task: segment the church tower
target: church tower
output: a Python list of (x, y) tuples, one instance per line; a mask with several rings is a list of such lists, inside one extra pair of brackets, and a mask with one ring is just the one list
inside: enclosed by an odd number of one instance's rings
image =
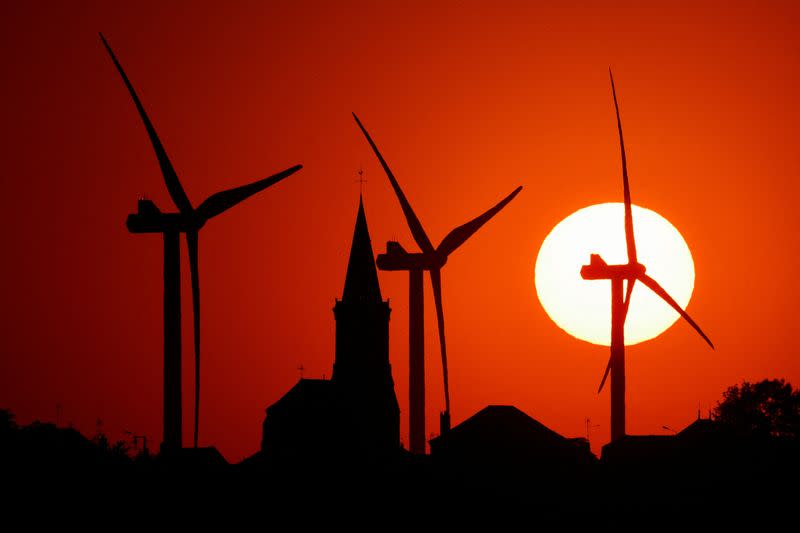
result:
[(332, 380), (343, 401), (349, 404), (353, 414), (356, 431), (354, 447), (372, 450), (392, 451), (400, 448), (399, 431), (399, 405), (396, 398), (389, 357), (389, 319), (391, 310), (387, 301), (382, 299), (363, 203), (361, 198), (360, 200), (341, 301), (337, 299), (333, 310), (336, 323), (335, 359)]

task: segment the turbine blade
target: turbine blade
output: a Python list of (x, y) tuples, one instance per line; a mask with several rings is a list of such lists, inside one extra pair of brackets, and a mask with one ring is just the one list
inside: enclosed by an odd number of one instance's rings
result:
[(609, 72), (612, 88), (612, 92), (616, 113), (620, 144), (622, 164), (625, 214), (625, 232), (628, 257), (629, 263), (637, 263), (637, 257), (633, 226), (631, 200), (626, 158), (621, 122), (613, 77), (610, 67)]
[(470, 221), (454, 229), (445, 237), (437, 248), (437, 252), (444, 254), (446, 256), (454, 251), (503, 208), (522, 190), (522, 186), (519, 186), (509, 195), (496, 205), (481, 215)]
[(714, 350), (714, 345), (706, 335), (687, 313), (655, 280), (645, 274), (640, 274), (638, 279), (663, 299), (681, 315), (700, 335), (709, 345)]
[(433, 290), (437, 316), (437, 320), (441, 353), (443, 373), (446, 412), (450, 412), (449, 382), (446, 349), (445, 332), (442, 297), (441, 278), (441, 273), (440, 269), (431, 269), (430, 273)]
[(131, 83), (111, 48), (101, 33), (100, 37), (105, 47), (123, 80), (132, 98), (147, 132), (159, 163), (164, 180), (171, 198), (181, 213), (189, 213), (193, 211), (191, 203), (183, 188), (164, 148), (148, 116)]
[(623, 305), (623, 321), (627, 315), (629, 307), (631, 297), (636, 278), (632, 278), (627, 280), (627, 285), (625, 297)]
[(420, 222), (394, 176), (391, 170), (367, 131), (354, 112), (353, 114), (354, 118), (380, 162), (387, 175), (399, 201), (411, 232), (414, 239), (423, 252), (429, 253), (434, 251), (433, 245), (424, 230)]
[(603, 388), (611, 369), (611, 358), (609, 358), (609, 361), (606, 368), (597, 393), (598, 393), (599, 395)]
[[(630, 303), (632, 293), (633, 289), (636, 279), (632, 278), (627, 280), (627, 284), (625, 297), (623, 303), (623, 324), (627, 315)], [(611, 359), (610, 357), (598, 390), (598, 395), (602, 390), (603, 388), (611, 369)]]
[(269, 187), (282, 180), (301, 169), (303, 165), (296, 165), (279, 173), (264, 179), (249, 184), (219, 192), (210, 196), (199, 205), (196, 211), (197, 216), (204, 222), (220, 214), (257, 193)]
[(197, 448), (198, 444), (200, 401), (200, 300), (199, 273), (198, 234), (197, 230), (190, 230), (186, 235), (189, 257), (191, 276), (192, 299), (193, 305), (193, 321), (195, 357), (195, 387), (194, 428), (193, 439), (194, 447)]

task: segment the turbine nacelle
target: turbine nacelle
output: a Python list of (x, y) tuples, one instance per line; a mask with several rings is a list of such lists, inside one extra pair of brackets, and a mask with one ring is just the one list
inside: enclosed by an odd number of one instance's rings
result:
[(150, 212), (144, 213), (140, 212), (127, 215), (126, 226), (129, 232), (134, 233), (164, 233), (168, 232), (185, 233), (190, 229), (190, 225), (185, 216), (179, 213), (172, 213)]
[(447, 256), (436, 252), (430, 253), (409, 253), (397, 241), (387, 241), (386, 253), (378, 255), (376, 263), (380, 270), (397, 271), (420, 270), (434, 270), (439, 269), (445, 265), (447, 261)]
[(132, 233), (155, 233), (174, 232), (185, 233), (201, 229), (207, 220), (195, 215), (195, 211), (188, 213), (163, 213), (151, 200), (141, 199), (138, 202), (138, 209), (136, 213), (129, 214), (126, 221), (126, 227)]
[(599, 254), (591, 254), (590, 264), (582, 266), (581, 271), (582, 278), (588, 280), (613, 279), (625, 279), (629, 280), (638, 279), (645, 274), (646, 270), (645, 266), (638, 262), (618, 265), (608, 265)]

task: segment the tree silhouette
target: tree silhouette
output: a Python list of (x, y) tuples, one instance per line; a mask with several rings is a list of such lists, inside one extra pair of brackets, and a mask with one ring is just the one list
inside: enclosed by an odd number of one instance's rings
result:
[(118, 440), (111, 446), (110, 451), (112, 455), (124, 457), (128, 457), (130, 449), (128, 443), (123, 440)]
[(98, 432), (93, 438), (92, 440), (101, 452), (111, 457), (120, 457), (127, 458), (129, 457), (130, 447), (124, 440), (118, 440), (112, 444), (104, 432)]
[(752, 384), (746, 381), (739, 385), (730, 386), (724, 393), (723, 398), (711, 413), (714, 420), (740, 434), (746, 435), (779, 437), (796, 439), (800, 437), (800, 390), (794, 390), (790, 384), (782, 379), (766, 379)]
[(94, 442), (101, 451), (106, 452), (110, 450), (111, 446), (107, 437), (103, 432), (99, 432), (92, 438), (92, 442)]
[(6, 436), (14, 432), (18, 428), (15, 420), (15, 416), (10, 410), (6, 409), (0, 409), (0, 436)]
[(0, 409), (0, 455), (5, 454), (14, 444), (15, 439), (19, 429), (16, 423), (14, 414), (9, 409)]

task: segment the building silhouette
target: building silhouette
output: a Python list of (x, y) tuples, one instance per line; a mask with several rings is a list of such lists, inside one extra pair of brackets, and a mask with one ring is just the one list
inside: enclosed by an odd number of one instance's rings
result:
[(800, 440), (766, 435), (741, 434), (717, 420), (699, 418), (674, 435), (629, 435), (603, 446), (601, 460), (608, 474), (632, 478), (648, 477), (666, 479), (676, 476), (692, 479), (699, 476), (705, 479), (724, 480), (747, 479), (770, 476), (772, 472), (797, 472), (800, 467)]
[(382, 298), (362, 199), (359, 204), (342, 297), (336, 300), (333, 310), (336, 324), (335, 357), (331, 379), (301, 379), (283, 397), (266, 409), (260, 453), (269, 464), (286, 466), (332, 464), (330, 458), (340, 462), (349, 458), (376, 460), (392, 456), (400, 451), (399, 410), (389, 358), (389, 330), (390, 306)]
[(431, 458), (450, 478), (456, 476), (467, 482), (471, 480), (482, 481), (488, 478), (510, 480), (537, 478), (555, 478), (572, 479), (576, 476), (588, 474), (597, 462), (585, 438), (566, 438), (542, 424), (514, 406), (504, 405), (489, 405), (447, 432), (430, 440)]

